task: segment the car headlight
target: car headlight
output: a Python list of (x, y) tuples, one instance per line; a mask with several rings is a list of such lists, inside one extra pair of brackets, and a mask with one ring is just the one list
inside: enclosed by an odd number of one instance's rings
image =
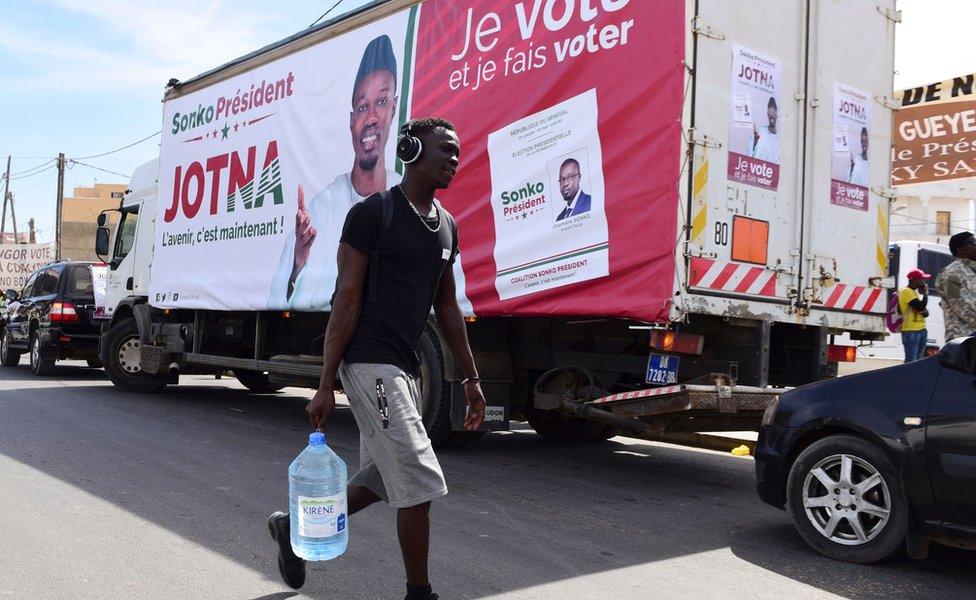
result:
[(779, 395), (776, 398), (772, 400), (765, 410), (761, 422), (762, 426), (767, 426), (771, 425), (775, 417), (778, 406), (779, 400)]

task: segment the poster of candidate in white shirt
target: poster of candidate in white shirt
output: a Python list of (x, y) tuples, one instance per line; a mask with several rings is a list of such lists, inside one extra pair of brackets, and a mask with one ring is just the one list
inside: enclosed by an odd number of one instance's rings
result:
[(733, 45), (731, 96), (731, 120), (727, 175), (730, 180), (774, 191), (778, 187), (780, 163), (780, 135), (779, 118), (782, 65), (780, 60), (740, 45)]
[(844, 84), (835, 82), (833, 95), (834, 127), (831, 172), (831, 204), (867, 211), (868, 207), (870, 166), (869, 153), (871, 111), (870, 96), (865, 92)]
[[(409, 11), (398, 13), (344, 35), (281, 58), (165, 103), (166, 128), (163, 132), (159, 188), (167, 193), (159, 208), (151, 293), (160, 306), (178, 308), (318, 311), (328, 310), (337, 275), (336, 257), (343, 224), (350, 207), (372, 194), (387, 189), (400, 181), (395, 169), (395, 141), (400, 119)], [(196, 277), (185, 277), (187, 265), (192, 265)], [(246, 265), (247, 278), (236, 274)]]

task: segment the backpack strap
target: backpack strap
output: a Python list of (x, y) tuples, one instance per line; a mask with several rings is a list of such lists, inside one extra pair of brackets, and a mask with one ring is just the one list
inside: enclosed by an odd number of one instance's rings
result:
[(392, 221), (394, 210), (394, 202), (390, 190), (381, 191), (382, 209), (382, 225), (379, 234), (374, 240), (370, 250), (369, 263), (369, 285), (368, 302), (376, 302), (378, 293), (378, 275), (379, 255), (382, 242), (390, 228)]

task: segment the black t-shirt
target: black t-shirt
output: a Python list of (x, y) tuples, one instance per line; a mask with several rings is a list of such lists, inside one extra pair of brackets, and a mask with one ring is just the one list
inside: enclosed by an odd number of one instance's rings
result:
[[(456, 224), (452, 216), (438, 204), (441, 225), (437, 232), (433, 232), (422, 222), (398, 187), (391, 191), (394, 209), (390, 227), (381, 242), (378, 262), (377, 295), (375, 302), (369, 302), (371, 273), (367, 273), (363, 294), (363, 308), (355, 331), (342, 359), (349, 363), (392, 364), (415, 376), (419, 375), (418, 345), (429, 316), (442, 273), (454, 262), (458, 249)], [(374, 194), (352, 207), (347, 215), (340, 241), (369, 256), (375, 238), (380, 235), (383, 224), (382, 195)], [(437, 218), (426, 220), (432, 227), (436, 226)]]

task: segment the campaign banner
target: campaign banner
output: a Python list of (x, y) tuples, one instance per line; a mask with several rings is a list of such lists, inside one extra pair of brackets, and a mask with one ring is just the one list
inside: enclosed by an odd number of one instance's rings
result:
[(30, 275), (39, 268), (55, 260), (55, 243), (45, 244), (0, 244), (0, 289), (5, 290), (12, 289), (18, 292), (22, 291)]
[(779, 116), (782, 62), (778, 59), (737, 44), (733, 44), (732, 78), (731, 83), (731, 113), (727, 176), (729, 180), (774, 191), (778, 188), (780, 165), (780, 143)]
[(969, 75), (902, 91), (895, 95), (901, 106), (893, 115), (893, 141), (891, 183), (895, 186), (976, 177), (976, 75)]
[(403, 11), (226, 80), (165, 103), (158, 191), (155, 250), (149, 302), (158, 307), (230, 310), (328, 310), (337, 275), (336, 256), (343, 223), (350, 207), (365, 197), (393, 186), (401, 179), (395, 168), (395, 136), (404, 113), (405, 65), (409, 63), (413, 43), (406, 38), (411, 11)]
[(835, 81), (833, 97), (833, 132), (830, 200), (832, 204), (864, 211), (868, 211), (870, 174), (869, 151), (871, 112), (871, 98), (868, 93)]
[(429, 0), (212, 85), (165, 101), (150, 303), (161, 308), (328, 311), (337, 275), (336, 254), (347, 210), (367, 196), (397, 184), (404, 167), (395, 160), (396, 131), (407, 118), (441, 116), (456, 124), (462, 150), (457, 176), (436, 198), (458, 221), (460, 252), (454, 266), (459, 302), (467, 315), (605, 315), (653, 321), (666, 319), (674, 274), (680, 158), (684, 39), (683, 2), (650, 5), (630, 0), (575, 5), (533, 0), (514, 2)]
[(618, 316), (656, 322), (667, 318), (674, 275), (684, 67), (684, 3), (622, 0), (611, 2), (567, 3), (527, 0), (515, 2), (430, 0), (420, 7), (412, 104), (413, 115), (439, 114), (456, 123), (462, 144), (461, 164), (453, 184), (442, 196), (443, 203), (458, 218), (468, 297), (478, 315), (573, 315)]

